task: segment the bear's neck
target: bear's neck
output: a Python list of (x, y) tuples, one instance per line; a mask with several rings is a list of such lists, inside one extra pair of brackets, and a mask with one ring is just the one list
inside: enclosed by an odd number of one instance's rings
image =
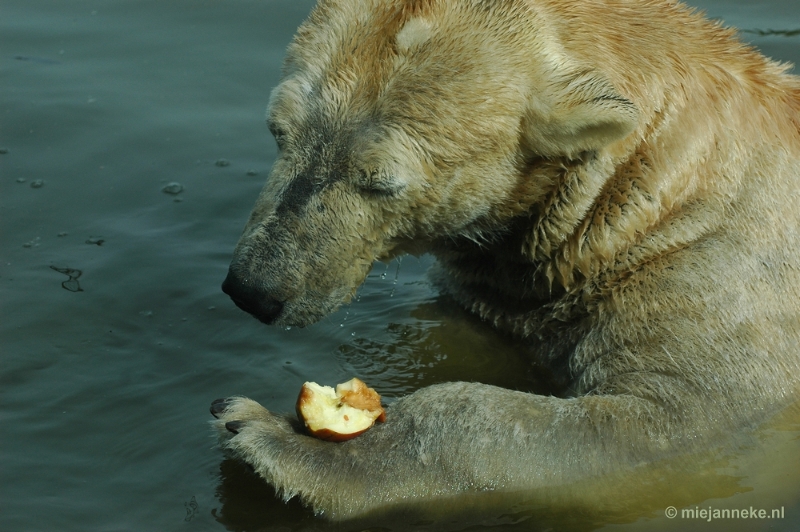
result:
[[(633, 98), (643, 111), (642, 124), (631, 136), (603, 153), (583, 154), (579, 160), (542, 160), (531, 166), (521, 178), (533, 184), (547, 183), (547, 192), (528, 205), (521, 205), (517, 194), (497, 210), (514, 214), (506, 218), (493, 211), (474, 233), (490, 236), (477, 243), (473, 236), (436, 242), (431, 251), (437, 256), (445, 273), (442, 282), (460, 303), (477, 314), (516, 335), (544, 334), (550, 323), (576, 323), (586, 316), (585, 300), (612, 287), (624, 277), (656, 259), (686, 247), (714, 231), (723, 230), (732, 204), (754, 201), (749, 197), (777, 185), (773, 181), (786, 164), (787, 152), (762, 132), (785, 127), (779, 138), (798, 138), (800, 89), (795, 79), (786, 75), (784, 66), (776, 65), (750, 51), (741, 50), (743, 66), (734, 75), (713, 65), (691, 65), (675, 83), (663, 88), (662, 94), (637, 95)], [(539, 330), (529, 324), (535, 322), (542, 324)]]
[[(719, 226), (729, 194), (728, 185), (702, 183), (695, 177), (703, 172), (702, 165), (712, 176), (717, 171), (707, 167), (725, 155), (711, 153), (719, 143), (710, 135), (705, 146), (695, 152), (670, 161), (659, 160), (650, 148), (666, 130), (657, 131), (654, 123), (652, 138), (642, 141), (623, 158), (586, 153), (582, 160), (542, 162), (553, 184), (543, 199), (529, 206), (497, 230), (480, 230), (487, 237), (479, 241), (470, 236), (436, 242), (431, 251), (438, 258), (444, 274), (437, 281), (461, 304), (499, 328), (518, 336), (552, 337), (554, 327), (563, 335), (567, 324), (580, 322), (588, 315), (585, 303), (596, 292), (606, 290), (619, 279), (654, 259), (682, 248)], [(680, 119), (672, 127), (680, 127)]]

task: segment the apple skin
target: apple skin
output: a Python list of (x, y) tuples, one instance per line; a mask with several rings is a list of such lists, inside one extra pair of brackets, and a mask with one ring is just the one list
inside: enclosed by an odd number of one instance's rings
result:
[(376, 421), (384, 422), (386, 418), (385, 411), (380, 403), (380, 397), (374, 389), (368, 387), (360, 379), (354, 378), (347, 382), (337, 385), (336, 389), (307, 381), (302, 387), (296, 403), (297, 416), (304, 424), (308, 433), (316, 438), (333, 442), (346, 441), (366, 432)]

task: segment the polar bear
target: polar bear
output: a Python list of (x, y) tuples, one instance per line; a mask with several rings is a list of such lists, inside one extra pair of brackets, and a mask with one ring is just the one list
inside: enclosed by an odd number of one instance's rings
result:
[(267, 324), (308, 326), (349, 300), (376, 260), (429, 251), (438, 258), (441, 284), (459, 303), (506, 333), (523, 339), (532, 360), (551, 369), (563, 392), (547, 397), (475, 383), (455, 382), (423, 388), (389, 406), (386, 422), (345, 443), (322, 442), (301, 433), (293, 421), (240, 396), (214, 402), (212, 410), (224, 450), (248, 464), (287, 499), (297, 495), (318, 514), (344, 520), (397, 504), (478, 493), (535, 490), (630, 469), (639, 464), (693, 453), (745, 429), (798, 398), (800, 357), (800, 80), (744, 44), (730, 31), (673, 1), (623, 2), (611, 0), (320, 0), (288, 49), (282, 80), (270, 97), (268, 121), (280, 153), (237, 246), (223, 289), (237, 305)]

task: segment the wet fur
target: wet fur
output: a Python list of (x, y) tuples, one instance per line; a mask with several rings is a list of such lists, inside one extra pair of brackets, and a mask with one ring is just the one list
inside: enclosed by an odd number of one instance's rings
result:
[(322, 0), (289, 47), (283, 81), (271, 97), (269, 121), (282, 151), (237, 247), (231, 270), (250, 293), (282, 302), (275, 323), (307, 325), (337, 308), (363, 281), (373, 261), (408, 252), (432, 252), (439, 260), (439, 282), (456, 300), (498, 328), (528, 341), (531, 357), (554, 368), (564, 387), (562, 397), (540, 396), (473, 383), (449, 383), (422, 389), (390, 406), (387, 423), (343, 444), (324, 443), (299, 433), (293, 423), (244, 398), (231, 399), (215, 421), (224, 449), (246, 462), (287, 498), (297, 495), (318, 513), (341, 520), (391, 505), (484, 490), (529, 490), (576, 481), (672, 456), (687, 455), (728, 438), (797, 399), (800, 358), (800, 81), (737, 40), (733, 33), (670, 1), (635, 2), (540, 0)]

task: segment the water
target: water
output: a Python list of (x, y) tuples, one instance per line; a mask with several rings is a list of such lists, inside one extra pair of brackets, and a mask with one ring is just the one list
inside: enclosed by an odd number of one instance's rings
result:
[[(236, 240), (276, 153), (263, 120), (269, 90), (276, 84), (286, 43), (312, 4), (306, 0), (239, 1), (4, 0), (0, 7), (0, 326), (2, 419), (0, 531), (330, 530), (298, 505), (276, 502), (270, 489), (237, 464), (222, 459), (207, 426), (209, 401), (232, 394), (248, 395), (277, 411), (290, 411), (301, 383), (309, 379), (331, 384), (359, 375), (392, 399), (426, 385), (447, 380), (476, 380), (521, 389), (532, 387), (535, 377), (510, 342), (436, 296), (425, 276), (430, 257), (375, 268), (353, 304), (308, 329), (266, 328), (240, 311), (219, 290)], [(495, 529), (620, 530), (760, 530), (800, 530), (800, 416), (788, 415), (758, 432), (759, 443), (729, 455), (711, 457), (696, 486), (681, 486), (682, 474), (659, 471), (645, 490), (610, 508), (602, 499), (584, 509), (526, 509), (485, 522)], [(709, 14), (753, 31), (800, 29), (800, 6), (793, 0), (753, 3), (749, 1), (704, 2)], [(663, 517), (666, 506), (784, 507), (785, 519), (771, 521), (672, 521)], [(772, 57), (800, 62), (800, 36), (745, 34)]]

